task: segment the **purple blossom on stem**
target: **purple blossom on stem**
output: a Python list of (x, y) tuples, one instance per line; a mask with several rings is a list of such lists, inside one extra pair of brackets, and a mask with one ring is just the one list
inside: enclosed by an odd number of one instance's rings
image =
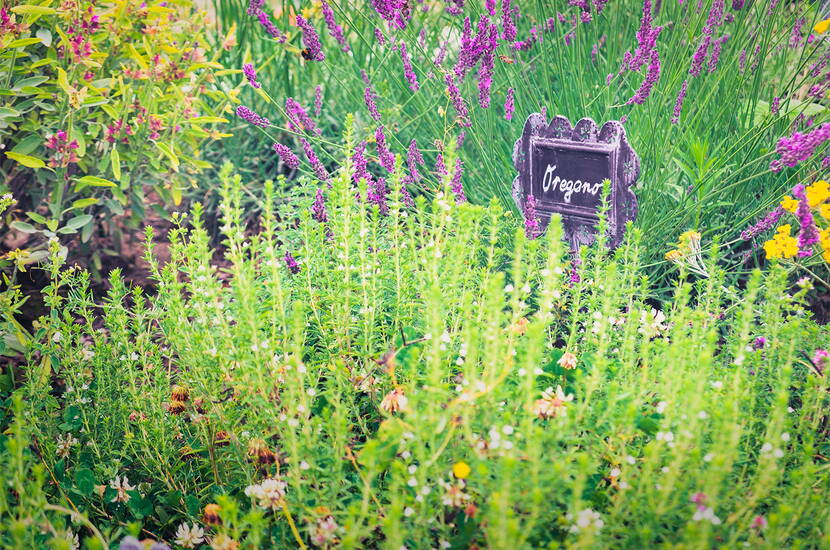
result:
[(380, 125), (376, 130), (375, 135), (377, 150), (380, 164), (389, 172), (394, 171), (395, 161), (394, 156), (389, 149), (386, 142), (386, 137), (384, 131), (384, 126)]
[(378, 178), (375, 180), (368, 182), (367, 191), (367, 201), (378, 206), (380, 214), (385, 216), (389, 210), (387, 202), (387, 192), (388, 194), (385, 178)]
[(747, 54), (746, 49), (743, 49), (739, 57), (739, 70), (742, 75), (744, 71), (746, 63), (746, 58)]
[(300, 267), (296, 260), (290, 252), (286, 252), (283, 258), (284, 261), (288, 270), (292, 275), (296, 275), (300, 271)]
[(415, 139), (413, 139), (408, 149), (407, 160), (410, 176), (414, 182), (419, 182), (422, 178), (416, 166), (425, 164), (423, 157), (418, 147)]
[(275, 152), (279, 155), (288, 167), (294, 170), (298, 169), (300, 162), (299, 158), (295, 155), (291, 149), (284, 145), (279, 143), (274, 143), (272, 147)]
[(673, 115), (671, 121), (672, 124), (677, 124), (679, 121), (683, 103), (687, 90), (688, 81), (684, 80), (681, 87), (676, 100), (674, 108)]
[(264, 4), (264, 0), (250, 0), (248, 5), (247, 12), (246, 10), (247, 15), (252, 16), (257, 15), (261, 10)]
[(374, 120), (380, 122), (381, 118), (380, 114), (377, 108), (374, 97), (374, 93), (370, 87), (366, 87), (364, 93), (364, 100), (370, 115)]
[(260, 82), (258, 84), (256, 73), (253, 64), (249, 63), (245, 63), (243, 66), (243, 73), (246, 78), (251, 86), (255, 88), (261, 88)]
[(447, 0), (447, 5), (445, 9), (448, 14), (455, 16), (459, 15), (463, 13), (464, 1), (466, 0)]
[(316, 117), (320, 117), (322, 109), (322, 89), (320, 85), (315, 86), (315, 97), (314, 108)]
[(365, 152), (367, 144), (364, 140), (357, 145), (351, 158), (354, 170), (353, 175), (353, 181), (358, 184), (361, 179), (365, 179), (367, 182), (372, 179), (370, 174), (367, 169), (368, 163), (365, 157)]
[(730, 37), (730, 35), (726, 34), (714, 41), (710, 58), (708, 64), (708, 70), (710, 73), (715, 71), (717, 67), (722, 46)]
[(517, 29), (514, 21), (514, 17), (516, 10), (515, 8), (511, 7), (511, 0), (501, 0), (502, 18), (502, 37), (505, 41), (512, 42), (516, 40), (517, 34)]
[(444, 60), (446, 55), (449, 42), (447, 41), (443, 41), (435, 58), (433, 62), (435, 65), (440, 66)]
[(341, 46), (343, 52), (349, 52), (349, 46), (345, 39), (343, 30), (341, 26), (337, 24), (334, 18), (334, 13), (327, 0), (321, 0), (322, 14), (323, 12), (324, 19), (331, 35)]
[(292, 98), (288, 97), (285, 103), (285, 109), (287, 116), (289, 129), (296, 132), (302, 131), (318, 135), (322, 135), (322, 130), (318, 128), (305, 109), (296, 101)]
[[(652, 51), (656, 45), (656, 41), (664, 26), (652, 27), (652, 5), (650, 0), (645, 0), (639, 29), (636, 35), (638, 45), (633, 56), (626, 54), (628, 69), (632, 71), (637, 71), (650, 60), (653, 60)], [(621, 73), (625, 68), (624, 66)]]
[(762, 336), (758, 336), (754, 341), (752, 346), (755, 351), (763, 349), (766, 345), (766, 338)]
[(447, 170), (444, 162), (443, 155), (440, 151), (437, 155), (435, 165), (435, 171), (440, 179), (443, 180), (447, 175)]
[(496, 0), (485, 0), (485, 8), (491, 17), (496, 15)]
[(743, 6), (745, 2), (745, 0), (732, 0), (732, 9), (735, 11), (739, 11)]
[(459, 157), (456, 161), (451, 185), (451, 189), (455, 196), (456, 204), (459, 204), (467, 201), (461, 180), (463, 169), (463, 163)]
[(410, 90), (414, 91), (418, 91), (419, 85), (416, 75), (412, 66), (411, 61), (407, 52), (405, 43), (401, 42), (400, 45), (400, 53), (404, 69), (404, 73), (409, 85)]
[(325, 223), (328, 219), (325, 202), (325, 198), (323, 194), (322, 189), (318, 188), (316, 192), (315, 199), (311, 208), (312, 218), (321, 223)]
[(259, 22), (269, 36), (278, 40), (278, 42), (283, 43), (286, 41), (286, 37), (284, 33), (272, 23), (268, 15), (264, 11), (260, 11), (256, 14)]
[(297, 14), (296, 19), (296, 24), (301, 29), (303, 42), (307, 50), (307, 58), (314, 61), (323, 61), (325, 58), (319, 38), (316, 31), (305, 18)]
[(703, 64), (706, 58), (711, 41), (711, 37), (709, 34), (705, 34), (702, 38), (693, 56), (689, 72), (694, 77), (700, 76)]
[(743, 241), (748, 241), (754, 238), (758, 235), (774, 227), (783, 215), (785, 210), (780, 206), (778, 206), (767, 214), (758, 222), (743, 231), (740, 236)]
[(460, 150), (462, 147), (466, 137), (466, 131), (461, 131), (457, 137), (456, 138), (456, 150)]
[(305, 154), (319, 180), (325, 181), (329, 179), (329, 174), (325, 167), (317, 156), (310, 143), (304, 138), (300, 138), (301, 143)]
[(780, 138), (776, 146), (776, 152), (780, 155), (780, 159), (776, 159), (770, 163), (770, 169), (776, 172), (781, 170), (783, 166), (794, 167), (800, 162), (804, 161), (810, 158), (820, 146), (830, 139), (830, 123), (825, 123), (807, 133), (795, 132), (789, 137), (784, 137)]
[(448, 72), (445, 76), (445, 80), (450, 98), (456, 113), (457, 119), (462, 126), (471, 126), (466, 105), (455, 82), (454, 76)]
[(386, 40), (384, 35), (382, 31), (378, 28), (376, 27), (374, 30), (374, 34), (377, 41), (379, 45), (383, 46), (386, 44)]
[(536, 239), (540, 234), (541, 222), (537, 215), (536, 208), (536, 199), (531, 193), (526, 199), (523, 211), (525, 230), (525, 234), (528, 239)]
[(512, 119), (514, 112), (515, 107), (514, 102), (514, 88), (509, 88), (507, 92), (504, 107), (505, 115), (504, 113), (504, 118), (509, 121)]
[(651, 58), (646, 77), (637, 92), (628, 100), (626, 104), (643, 104), (649, 96), (654, 85), (660, 77), (660, 63), (658, 51), (654, 48), (651, 52)]
[(410, 193), (406, 187), (407, 179), (404, 179), (401, 183), (400, 190), (401, 202), (404, 206), (409, 208), (414, 207), (415, 203)]
[(262, 128), (266, 128), (270, 126), (270, 121), (266, 118), (262, 117), (247, 107), (242, 105), (239, 105), (236, 110), (236, 115), (240, 118), (251, 124)]
[(781, 99), (780, 97), (774, 97), (770, 105), (770, 111), (772, 115), (777, 116), (778, 116), (780, 107)]
[(798, 238), (798, 244), (799, 250), (798, 257), (807, 257), (811, 256), (813, 252), (812, 247), (820, 241), (820, 235), (818, 229), (815, 224), (813, 215), (805, 192), (805, 188), (803, 184), (798, 184), (793, 189), (793, 195), (800, 200), (796, 212), (800, 227)]

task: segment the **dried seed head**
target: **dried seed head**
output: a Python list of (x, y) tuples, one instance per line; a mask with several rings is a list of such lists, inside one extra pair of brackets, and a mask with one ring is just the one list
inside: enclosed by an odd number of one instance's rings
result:
[(257, 463), (261, 465), (274, 464), (277, 460), (276, 454), (269, 449), (266, 442), (262, 439), (258, 438), (254, 438), (249, 441), (248, 450), (248, 456)]
[(189, 400), (189, 389), (184, 386), (176, 385), (172, 387), (171, 395), (173, 400), (178, 401), (185, 402)]
[(214, 445), (218, 447), (225, 446), (229, 444), (230, 440), (228, 432), (224, 431), (225, 430), (220, 430), (215, 433), (214, 438)]
[(175, 415), (178, 415), (184, 412), (186, 408), (186, 404), (182, 401), (177, 400), (173, 399), (168, 405), (167, 408), (168, 412)]
[(205, 506), (203, 516), (203, 520), (205, 524), (210, 525), (221, 525), (220, 508), (218, 504), (212, 503)]

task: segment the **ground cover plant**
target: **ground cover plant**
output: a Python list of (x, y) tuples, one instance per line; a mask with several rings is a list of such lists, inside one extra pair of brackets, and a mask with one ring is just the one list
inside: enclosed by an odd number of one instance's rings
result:
[[(43, 325), (14, 408), (3, 471), (12, 472), (3, 491), (3, 544), (12, 547), (45, 545), (66, 538), (136, 549), (141, 538), (185, 548), (323, 547), (384, 548), (550, 547), (629, 548), (671, 543), (680, 546), (820, 547), (827, 543), (827, 403), (826, 352), (814, 347), (829, 336), (804, 313), (805, 287), (791, 292), (783, 266), (752, 274), (745, 290), (727, 286), (716, 256), (698, 259), (711, 275), (707, 279), (678, 274), (672, 300), (656, 308), (642, 270), (642, 234), (635, 229), (613, 254), (600, 245), (583, 250), (581, 264), (573, 268), (555, 222), (543, 238), (529, 239), (523, 223), (495, 204), (485, 207), (457, 202), (448, 176), (434, 199), (407, 206), (401, 157), (383, 201), (371, 202), (363, 179), (356, 196), (350, 160), (289, 221), (279, 222), (272, 183), (266, 183), (260, 232), (251, 234), (241, 223), (241, 178), (223, 170), (223, 226), (230, 265), (224, 274), (211, 263), (212, 252), (198, 206), (175, 229), (170, 263), (155, 266), (157, 295), (126, 287), (116, 272), (98, 310), (85, 272), (53, 265), (49, 296), (55, 312)], [(96, 529), (69, 519), (79, 514)]]
[[(280, 548), (830, 548), (828, 383), (830, 336), (817, 303), (828, 298), (830, 255), (827, 95), (830, 23), (818, 5), (798, 2), (464, 1), (279, 2), (215, 0), (211, 28), (190, 2), (43, 2), (0, 6), (0, 136), (4, 150), (0, 188), (0, 236), (11, 245), (0, 258), (0, 354), (17, 355), (0, 372), (0, 547), (126, 550)], [(510, 199), (513, 144), (531, 112), (621, 121), (641, 159), (640, 214), (616, 248), (608, 247), (610, 181), (605, 181), (593, 245), (571, 250), (556, 216), (547, 226), (530, 198), (519, 213)], [(84, 265), (71, 252), (86, 247), (93, 258), (119, 254), (104, 243), (127, 226), (144, 227), (146, 282), (131, 284), (131, 265), (105, 275), (94, 259)], [(46, 313), (33, 321), (23, 319), (33, 275)]]

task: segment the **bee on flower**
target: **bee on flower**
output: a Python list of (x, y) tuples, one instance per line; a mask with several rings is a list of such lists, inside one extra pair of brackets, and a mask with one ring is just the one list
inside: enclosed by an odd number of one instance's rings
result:
[(220, 509), (219, 504), (211, 503), (206, 505), (203, 512), (203, 522), (208, 525), (221, 525)]
[(542, 419), (555, 418), (559, 416), (565, 416), (567, 412), (567, 403), (572, 401), (574, 397), (572, 394), (565, 394), (560, 385), (557, 385), (556, 391), (549, 387), (543, 393), (541, 398), (536, 400), (532, 409), (534, 414)]
[(277, 457), (275, 453), (270, 450), (266, 442), (260, 438), (253, 438), (249, 441), (248, 448), (248, 456), (258, 464), (261, 465), (267, 465), (277, 462)]

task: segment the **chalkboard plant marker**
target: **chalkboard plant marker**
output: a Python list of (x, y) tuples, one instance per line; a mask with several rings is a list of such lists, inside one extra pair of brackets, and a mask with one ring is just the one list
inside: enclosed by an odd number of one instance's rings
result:
[(624, 127), (619, 121), (608, 121), (600, 128), (591, 118), (583, 118), (574, 127), (565, 116), (557, 116), (548, 123), (542, 113), (532, 113), (526, 121), (522, 135), (514, 144), (513, 161), (518, 174), (513, 182), (512, 196), (520, 212), (525, 213), (528, 200), (531, 195), (535, 200), (535, 211), (541, 223), (541, 231), (547, 227), (552, 214), (561, 215), (565, 237), (574, 249), (595, 242), (602, 200), (603, 180), (611, 181), (608, 210), (607, 244), (614, 249), (622, 240), (627, 222), (636, 218), (638, 210), (637, 198), (631, 190), (639, 175), (640, 169), (639, 159), (628, 142)]

